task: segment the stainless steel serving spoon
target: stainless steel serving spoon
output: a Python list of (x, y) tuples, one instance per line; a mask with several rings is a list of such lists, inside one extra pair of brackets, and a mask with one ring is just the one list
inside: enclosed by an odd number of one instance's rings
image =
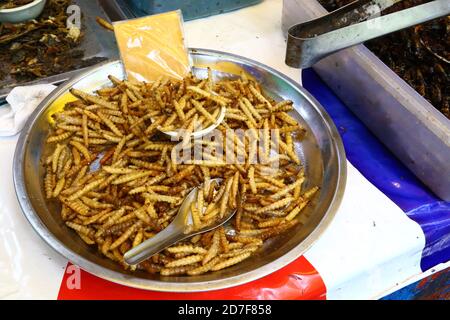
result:
[[(124, 259), (127, 264), (132, 265), (136, 265), (168, 247), (178, 242), (199, 234), (207, 232), (219, 227), (229, 221), (233, 217), (236, 212), (236, 209), (230, 212), (221, 219), (219, 219), (214, 223), (199, 230), (191, 231), (192, 220), (191, 213), (191, 203), (197, 200), (198, 189), (204, 185), (194, 188), (184, 199), (176, 216), (169, 226), (154, 236), (128, 251), (124, 255)], [(209, 180), (210, 184), (215, 180), (218, 184), (224, 179), (218, 178)]]

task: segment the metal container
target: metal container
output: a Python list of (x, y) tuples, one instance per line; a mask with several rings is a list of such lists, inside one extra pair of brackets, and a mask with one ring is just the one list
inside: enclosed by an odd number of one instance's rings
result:
[(46, 0), (35, 0), (29, 4), (9, 9), (0, 9), (0, 22), (18, 23), (34, 19), (39, 16), (42, 12), (46, 4)]
[[(84, 51), (84, 57), (87, 59), (98, 57), (106, 58), (108, 60), (115, 60), (119, 57), (114, 35), (111, 31), (105, 29), (98, 25), (96, 21), (96, 16), (105, 17), (105, 14), (96, 1), (88, 0), (74, 0), (73, 3), (78, 6), (83, 17), (81, 21), (82, 25), (82, 29), (85, 34), (84, 38), (81, 43), (77, 48)], [(84, 68), (60, 74), (38, 79), (28, 82), (19, 82), (1, 83), (2, 87), (0, 90), (0, 100), (4, 99), (14, 87), (18, 85), (23, 86), (31, 85), (41, 83), (59, 84), (73, 77), (82, 70), (88, 68)]]
[(259, 3), (263, 0), (229, 0), (225, 1), (199, 0), (192, 0), (188, 1), (182, 0), (174, 0), (170, 1), (164, 0), (116, 0), (112, 1), (108, 0), (98, 0), (101, 6), (112, 20), (116, 21), (135, 18), (174, 10), (181, 9), (183, 16), (183, 20), (187, 21), (227, 12)]
[[(359, 45), (334, 54), (317, 63), (313, 68), (327, 84), (369, 129), (426, 185), (438, 196), (445, 200), (450, 201), (450, 121), (419, 94), (369, 50), (363, 45)], [(292, 25), (308, 21), (328, 13), (316, 0), (284, 0), (282, 22), (283, 33), (287, 34), (287, 29)]]
[(180, 9), (183, 15), (183, 19), (186, 21), (205, 17), (235, 10), (261, 2), (263, 0), (228, 0), (224, 1), (218, 0), (116, 0), (116, 1), (125, 3), (131, 8), (136, 16), (143, 16), (151, 14), (155, 14)]
[(252, 258), (232, 267), (221, 271), (194, 277), (183, 276), (167, 277), (140, 272), (132, 273), (125, 271), (116, 263), (100, 255), (95, 248), (89, 247), (71, 230), (62, 222), (55, 203), (46, 201), (43, 190), (43, 178), (44, 170), (40, 161), (49, 129), (48, 116), (56, 109), (55, 101), (65, 97), (71, 87), (88, 91), (111, 85), (107, 77), (110, 74), (120, 78), (125, 78), (121, 62), (110, 63), (86, 72), (61, 86), (42, 102), (30, 117), (18, 141), (14, 162), (14, 183), (19, 202), (26, 217), (38, 234), (53, 248), (81, 268), (104, 279), (134, 287), (152, 290), (186, 292), (212, 290), (234, 286), (260, 278), (281, 268), (299, 257), (317, 240), (331, 222), (341, 201), (346, 183), (346, 159), (341, 139), (331, 119), (315, 99), (303, 88), (293, 81), (276, 71), (257, 62), (241, 57), (214, 51), (190, 49), (194, 65), (193, 72), (198, 76), (206, 76), (208, 65), (212, 69), (216, 78), (230, 77), (244, 70), (260, 82), (267, 93), (278, 99), (292, 99), (297, 111), (294, 115), (307, 131), (305, 138), (296, 144), (296, 150), (303, 162), (307, 179), (304, 188), (316, 185), (321, 186), (321, 190), (302, 215), (302, 223), (266, 243), (260, 252)]

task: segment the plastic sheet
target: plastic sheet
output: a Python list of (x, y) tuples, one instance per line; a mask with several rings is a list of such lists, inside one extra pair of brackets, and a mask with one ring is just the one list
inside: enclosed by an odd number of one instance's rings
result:
[(83, 299), (144, 299), (148, 300), (161, 299), (186, 300), (195, 299), (215, 299), (224, 300), (233, 299), (240, 300), (255, 299), (260, 300), (283, 299), (326, 299), (326, 290), (325, 285), (319, 274), (311, 264), (303, 257), (301, 257), (294, 262), (272, 274), (255, 281), (239, 286), (226, 289), (213, 291), (192, 293), (173, 293), (149, 291), (131, 288), (119, 285), (99, 278), (86, 272), (81, 272), (81, 281), (82, 285), (80, 290), (71, 290), (66, 285), (69, 276), (66, 272), (58, 295), (58, 299), (76, 300)]
[(323, 105), (334, 121), (342, 137), (348, 160), (370, 181), (380, 190), (400, 207), (410, 218), (420, 225), (425, 235), (426, 244), (422, 254), (421, 269), (425, 271), (439, 264), (450, 260), (450, 202), (443, 202), (424, 185), (397, 159), (381, 143), (345, 106), (320, 79), (312, 69), (303, 70), (303, 84), (319, 101)]
[(407, 215), (421, 226), (425, 234), (426, 240), (426, 245), (422, 254), (421, 266), (422, 270), (427, 270), (437, 265), (450, 259), (450, 202), (437, 202), (426, 204), (408, 212)]
[(135, 19), (118, 22), (114, 23), (114, 29), (122, 60), (124, 63), (127, 74), (129, 80), (151, 82), (155, 81), (162, 76), (181, 80), (190, 72), (190, 63), (188, 53), (184, 41), (181, 11), (177, 10), (161, 14)]

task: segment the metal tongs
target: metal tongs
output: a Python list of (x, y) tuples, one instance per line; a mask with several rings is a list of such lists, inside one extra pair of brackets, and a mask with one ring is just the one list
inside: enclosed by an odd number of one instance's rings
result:
[(403, 0), (361, 0), (354, 2), (320, 18), (304, 23), (292, 26), (288, 31), (288, 36), (286, 58), (286, 64), (295, 68), (306, 68), (310, 67), (320, 60), (333, 53), (338, 51), (390, 33), (445, 16), (450, 15), (450, 0), (437, 0), (383, 16), (379, 16), (382, 11)]

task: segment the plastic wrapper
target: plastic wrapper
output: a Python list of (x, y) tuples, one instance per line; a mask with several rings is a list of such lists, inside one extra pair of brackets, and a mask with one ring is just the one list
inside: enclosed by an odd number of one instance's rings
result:
[(188, 52), (184, 41), (183, 28), (183, 22), (181, 11), (178, 10), (165, 13), (129, 20), (114, 23), (115, 34), (127, 75), (130, 81), (142, 81), (151, 82), (156, 81), (160, 76), (181, 80), (190, 72), (190, 62)]

